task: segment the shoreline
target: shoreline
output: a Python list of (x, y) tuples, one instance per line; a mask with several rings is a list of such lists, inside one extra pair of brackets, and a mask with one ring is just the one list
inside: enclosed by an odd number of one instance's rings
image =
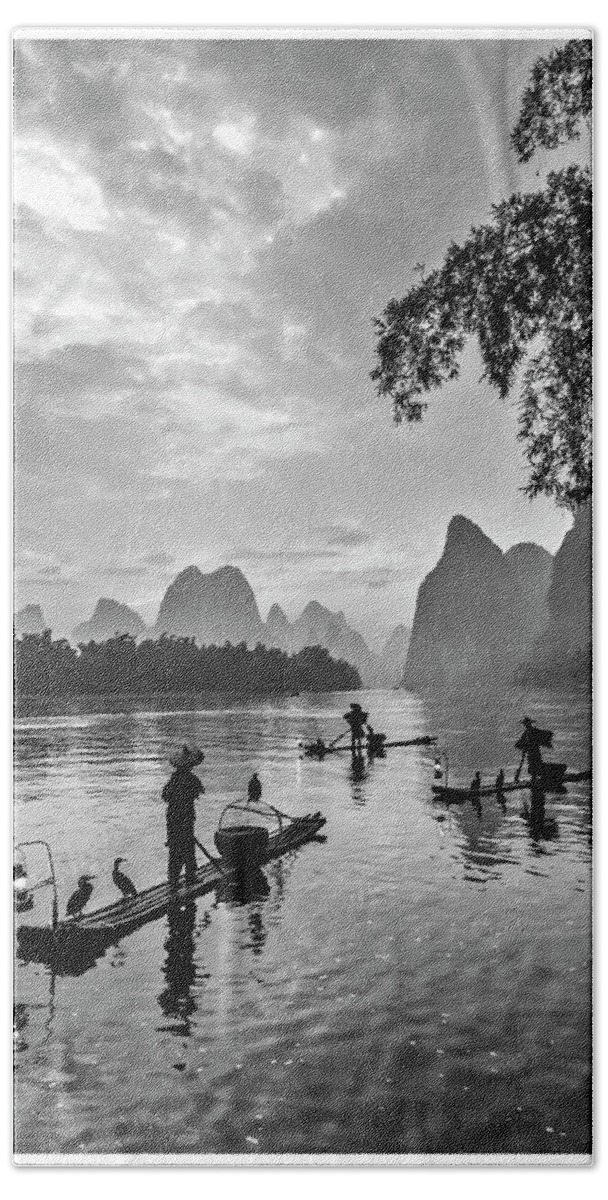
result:
[[(97, 715), (118, 715), (123, 712), (132, 713), (140, 711), (195, 711), (201, 707), (221, 710), (228, 703), (245, 703), (258, 700), (296, 699), (304, 695), (326, 694), (326, 689), (294, 693), (289, 691), (232, 691), (222, 690), (149, 693), (76, 693), (59, 698), (55, 696), (47, 699), (39, 694), (24, 694), (15, 698), (13, 714), (15, 721), (31, 717), (51, 717)], [(360, 689), (341, 689), (345, 695)], [(332, 688), (332, 694), (338, 690)]]

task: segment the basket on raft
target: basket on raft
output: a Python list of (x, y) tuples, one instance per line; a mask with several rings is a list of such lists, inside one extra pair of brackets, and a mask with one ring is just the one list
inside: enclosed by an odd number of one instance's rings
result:
[(567, 770), (567, 765), (562, 763), (548, 762), (543, 762), (539, 775), (539, 781), (542, 786), (548, 789), (561, 789), (564, 785), (564, 780)]
[[(269, 845), (269, 829), (264, 825), (254, 820), (257, 815), (268, 819), (271, 815), (268, 809), (247, 804), (231, 803), (222, 812), (214, 839), (215, 845), (222, 858), (232, 867), (243, 873), (248, 873), (257, 869), (267, 856)], [(283, 824), (278, 816), (279, 826)]]

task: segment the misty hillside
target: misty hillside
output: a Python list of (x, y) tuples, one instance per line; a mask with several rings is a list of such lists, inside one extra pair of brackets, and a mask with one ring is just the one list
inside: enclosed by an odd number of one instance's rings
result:
[(475, 524), (460, 514), (449, 522), (443, 553), (435, 568), (424, 579), (419, 589), (412, 632), (403, 679), (404, 686), (414, 690), (449, 686), (459, 680), (491, 683), (510, 680), (518, 664), (527, 656), (538, 633), (549, 583), (546, 552), (540, 547), (514, 548), (506, 554)]

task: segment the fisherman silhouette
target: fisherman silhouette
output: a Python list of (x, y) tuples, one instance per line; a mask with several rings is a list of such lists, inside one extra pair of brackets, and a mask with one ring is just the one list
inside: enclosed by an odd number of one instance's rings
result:
[(368, 713), (364, 712), (362, 708), (357, 702), (351, 703), (349, 711), (344, 714), (344, 719), (349, 726), (351, 733), (351, 751), (353, 756), (362, 753), (363, 736), (364, 730), (368, 717)]
[(522, 751), (522, 758), (514, 778), (518, 782), (524, 762), (527, 758), (530, 777), (534, 785), (542, 773), (544, 764), (541, 753), (541, 747), (551, 747), (553, 735), (552, 731), (539, 729), (529, 717), (524, 717), (521, 723), (524, 725), (524, 732), (515, 744), (516, 748)]
[(196, 875), (195, 835), (194, 831), (196, 815), (195, 801), (205, 790), (201, 781), (193, 772), (193, 768), (204, 760), (204, 753), (196, 747), (185, 745), (169, 759), (175, 770), (161, 792), (163, 799), (167, 804), (167, 846), (169, 851), (168, 876), (170, 887), (175, 888), (178, 884), (182, 868), (185, 868), (185, 883), (192, 883)]

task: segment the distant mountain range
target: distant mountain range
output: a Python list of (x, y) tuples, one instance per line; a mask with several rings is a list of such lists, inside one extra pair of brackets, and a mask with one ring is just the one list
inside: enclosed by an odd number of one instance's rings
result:
[(76, 643), (107, 640), (116, 634), (128, 633), (135, 637), (141, 637), (147, 632), (147, 628), (141, 616), (133, 609), (112, 599), (102, 597), (98, 601), (91, 618), (77, 626), (72, 633), (72, 638)]
[(41, 606), (34, 604), (29, 604), (15, 614), (14, 623), (15, 632), (19, 635), (28, 634), (39, 634), (44, 632), (47, 627)]
[(342, 612), (334, 613), (315, 600), (307, 604), (300, 616), (291, 624), (278, 603), (271, 605), (266, 623), (262, 620), (252, 588), (239, 568), (227, 566), (206, 575), (193, 565), (181, 572), (168, 588), (162, 600), (154, 631), (156, 638), (164, 633), (193, 637), (202, 644), (222, 644), (227, 640), (236, 643), (244, 641), (252, 647), (257, 641), (295, 654), (306, 646), (320, 645), (328, 650), (332, 657), (345, 660), (357, 669), (365, 686), (373, 686), (385, 682), (387, 673), (381, 658), (372, 652), (362, 636), (348, 625)]
[(275, 604), (270, 608), (262, 639), (266, 643), (294, 653), (309, 645), (320, 645), (326, 648), (334, 658), (343, 659), (356, 667), (365, 686), (369, 687), (396, 684), (399, 680), (405, 660), (401, 635), (395, 630), (390, 639), (395, 639), (394, 646), (399, 645), (400, 660), (398, 668), (393, 658), (375, 654), (370, 648), (361, 634), (353, 629), (347, 622), (343, 612), (333, 612), (315, 600), (306, 605), (301, 615), (291, 624), (279, 605)]
[(419, 692), (463, 683), (528, 682), (565, 682), (573, 672), (581, 675), (581, 662), (589, 658), (591, 581), (590, 568), (590, 511), (581, 510), (554, 559), (545, 549), (532, 543), (518, 543), (505, 553), (472, 522), (459, 514), (450, 521), (442, 556), (420, 586), (402, 685)]
[(259, 642), (294, 654), (307, 646), (319, 645), (327, 650), (333, 658), (344, 660), (356, 668), (365, 686), (396, 685), (400, 680), (407, 650), (408, 631), (401, 625), (393, 632), (381, 654), (372, 651), (362, 635), (348, 624), (343, 612), (333, 612), (315, 600), (308, 603), (299, 617), (291, 623), (279, 605), (272, 604), (266, 622), (262, 620), (253, 590), (241, 570), (233, 566), (226, 566), (205, 575), (197, 566), (188, 566), (176, 576), (163, 595), (155, 625), (150, 630), (134, 609), (107, 598), (100, 599), (91, 618), (74, 629), (71, 638), (76, 642), (103, 641), (117, 634), (127, 633), (139, 638), (146, 636), (158, 638), (164, 634), (192, 637), (201, 645), (245, 642), (250, 648)]
[(178, 574), (167, 590), (162, 600), (154, 631), (156, 638), (164, 633), (180, 636), (192, 636), (202, 645), (245, 642), (251, 645), (263, 639), (263, 625), (253, 591), (241, 570), (233, 566), (226, 566), (206, 575), (195, 566), (189, 566)]
[(592, 653), (592, 516), (591, 507), (587, 504), (578, 510), (572, 528), (566, 535), (553, 560), (550, 582), (546, 597), (548, 619), (545, 627), (536, 639), (531, 653), (522, 664), (518, 673), (518, 680), (523, 683), (532, 683), (542, 686), (567, 686), (571, 683), (587, 687), (590, 682)]
[[(239, 567), (225, 566), (207, 574), (190, 565), (178, 574), (163, 595), (155, 625), (149, 629), (135, 609), (107, 598), (100, 598), (90, 619), (73, 630), (73, 641), (105, 640), (119, 633), (158, 638), (165, 634), (192, 637), (201, 645), (245, 642), (251, 648), (258, 642), (292, 653), (317, 644), (357, 669), (365, 687), (402, 685), (419, 692), (453, 685), (513, 682), (546, 686), (586, 683), (589, 678), (591, 646), (591, 509), (581, 508), (555, 557), (533, 542), (519, 543), (504, 552), (471, 521), (459, 514), (450, 521), (441, 558), (419, 587), (412, 631), (401, 624), (392, 632), (381, 651), (374, 653), (361, 633), (352, 628), (341, 611), (335, 613), (313, 599), (291, 623), (280, 605), (273, 603), (264, 622), (252, 588)], [(29, 604), (15, 615), (16, 633), (41, 633), (46, 626), (41, 607)]]

